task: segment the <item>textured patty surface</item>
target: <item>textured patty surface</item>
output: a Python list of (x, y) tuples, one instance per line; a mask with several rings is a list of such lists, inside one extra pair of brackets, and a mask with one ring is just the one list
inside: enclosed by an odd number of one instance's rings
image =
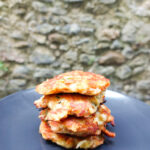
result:
[(89, 136), (84, 138), (74, 137), (66, 135), (55, 133), (54, 133), (45, 121), (42, 121), (40, 125), (39, 131), (42, 135), (42, 137), (46, 140), (50, 140), (55, 143), (57, 143), (57, 144), (66, 148), (83, 148), (85, 149), (90, 148), (94, 148), (102, 144), (103, 144), (104, 140), (105, 139), (101, 136)]
[(104, 105), (102, 105), (96, 113), (87, 118), (69, 117), (60, 121), (53, 121), (48, 119), (48, 110), (46, 110), (46, 109), (42, 111), (40, 116), (41, 120), (49, 121), (48, 122), (49, 127), (50, 126), (52, 131), (56, 133), (60, 133), (73, 135), (85, 137), (85, 136), (94, 135), (100, 135), (103, 130), (105, 130), (105, 127), (106, 123), (111, 122), (113, 123), (114, 119), (113, 116), (111, 116), (110, 110)]
[(104, 91), (110, 84), (109, 80), (104, 77), (104, 76), (96, 74), (90, 72), (76, 71), (71, 71), (73, 72), (69, 72), (61, 74), (51, 79), (49, 79), (45, 81), (36, 87), (36, 91), (41, 94), (47, 95), (51, 94), (64, 93), (78, 93), (86, 95), (97, 95), (101, 93), (101, 91)]
[(103, 94), (96, 96), (89, 96), (78, 94), (58, 94), (54, 95), (49, 95), (41, 97), (40, 99), (34, 102), (37, 108), (49, 108), (48, 114), (47, 117), (49, 120), (58, 121), (60, 120), (68, 117), (68, 115), (73, 115), (79, 117), (87, 117), (96, 112), (98, 108), (99, 104), (103, 102), (104, 96)]

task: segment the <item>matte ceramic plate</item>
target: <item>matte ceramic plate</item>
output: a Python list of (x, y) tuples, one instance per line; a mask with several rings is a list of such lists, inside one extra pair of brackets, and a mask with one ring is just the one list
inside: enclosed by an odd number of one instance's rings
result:
[[(4, 98), (0, 101), (0, 150), (62, 150), (63, 148), (56, 145), (50, 142), (43, 140), (38, 132), (40, 121), (38, 118), (39, 111), (35, 107), (33, 104), (34, 100), (38, 99), (41, 96), (35, 92), (33, 88), (29, 90), (22, 91), (11, 95)], [(116, 126), (114, 127), (108, 126), (108, 128), (116, 133), (116, 137), (112, 139), (107, 137), (106, 138), (105, 144), (95, 149), (98, 150), (150, 150), (150, 107), (142, 102), (115, 92), (107, 90), (106, 94), (106, 98), (107, 102), (106, 105), (111, 109), (113, 116), (114, 114)]]

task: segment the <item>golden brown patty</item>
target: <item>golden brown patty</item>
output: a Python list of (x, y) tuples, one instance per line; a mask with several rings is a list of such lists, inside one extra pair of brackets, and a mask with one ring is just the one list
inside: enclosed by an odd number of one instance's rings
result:
[(70, 115), (74, 115), (78, 117), (87, 117), (96, 112), (99, 105), (103, 102), (103, 98), (104, 98), (103, 94), (96, 96), (89, 96), (78, 94), (58, 94), (56, 95), (50, 95), (44, 96), (38, 100), (34, 102), (37, 108), (46, 108), (48, 107), (50, 109), (48, 113), (48, 116), (49, 120), (58, 121), (64, 118), (67, 118), (69, 114)]
[(104, 77), (104, 76), (96, 74), (90, 72), (76, 71), (71, 71), (73, 72), (69, 72), (61, 74), (51, 79), (49, 79), (45, 81), (36, 87), (36, 91), (41, 94), (47, 95), (51, 94), (64, 93), (78, 93), (86, 95), (97, 95), (101, 93), (101, 91), (104, 91), (110, 84), (109, 80)]
[(101, 136), (91, 136), (83, 138), (69, 136), (67, 135), (55, 133), (51, 131), (51, 129), (46, 122), (42, 121), (40, 125), (40, 129), (39, 130), (42, 135), (42, 137), (46, 140), (51, 140), (52, 142), (57, 143), (57, 144), (66, 148), (82, 148), (86, 149), (90, 148), (94, 148), (102, 144), (103, 144), (104, 140), (105, 139)]
[(99, 107), (99, 111), (87, 118), (67, 117), (69, 118), (64, 119), (61, 121), (55, 121), (49, 120), (47, 111), (46, 109), (42, 111), (40, 116), (41, 120), (49, 121), (48, 122), (49, 126), (50, 126), (52, 131), (56, 133), (70, 134), (73, 135), (80, 136), (84, 137), (90, 135), (100, 135), (102, 130), (104, 130), (106, 123), (111, 122), (113, 122), (114, 118), (111, 116), (110, 111), (105, 105), (101, 105), (103, 106)]

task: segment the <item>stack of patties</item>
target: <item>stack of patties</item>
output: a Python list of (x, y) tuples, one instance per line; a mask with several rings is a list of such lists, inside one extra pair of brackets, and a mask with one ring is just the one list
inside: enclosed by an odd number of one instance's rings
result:
[(37, 92), (44, 95), (40, 99), (35, 101), (34, 103), (37, 108), (42, 108), (39, 117), (41, 120), (40, 128), (39, 130), (45, 140), (50, 140), (66, 148), (82, 148), (86, 149), (90, 148), (94, 148), (104, 143), (104, 134), (111, 137), (115, 137), (115, 133), (111, 132), (106, 129), (106, 125), (110, 122), (114, 126), (114, 119), (110, 111), (104, 104), (104, 96), (106, 88), (110, 85), (109, 80), (102, 76), (90, 72), (76, 71), (64, 73), (45, 81), (36, 87)]

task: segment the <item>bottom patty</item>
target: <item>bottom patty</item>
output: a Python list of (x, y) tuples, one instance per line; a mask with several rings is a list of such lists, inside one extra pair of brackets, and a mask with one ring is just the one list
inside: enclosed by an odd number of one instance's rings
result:
[(94, 148), (104, 143), (104, 139), (103, 136), (99, 135), (100, 136), (90, 136), (83, 138), (70, 136), (68, 135), (55, 133), (52, 131), (51, 130), (51, 129), (47, 123), (48, 122), (42, 121), (40, 125), (39, 131), (42, 135), (42, 137), (46, 140), (50, 140), (55, 143), (56, 143), (61, 146), (67, 148), (84, 148), (82, 149)]

